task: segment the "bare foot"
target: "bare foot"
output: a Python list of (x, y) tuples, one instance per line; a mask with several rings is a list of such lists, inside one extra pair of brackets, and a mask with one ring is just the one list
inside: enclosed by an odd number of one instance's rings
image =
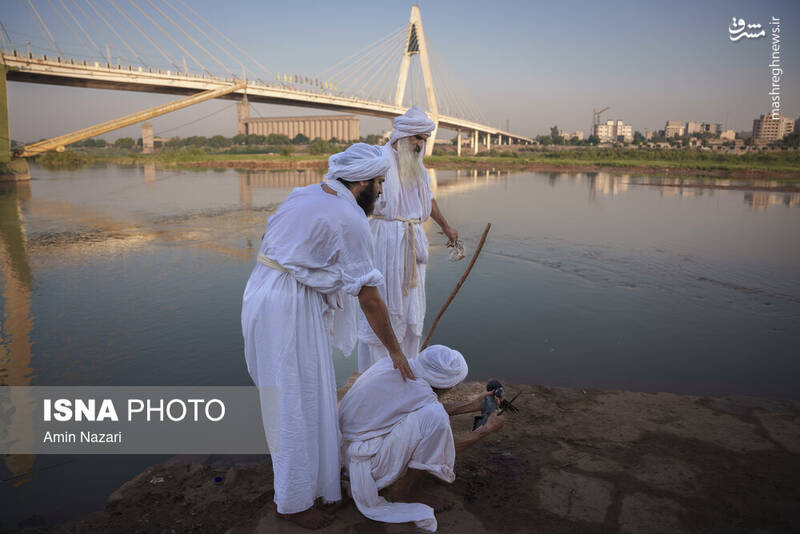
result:
[(280, 518), (288, 520), (306, 529), (315, 530), (328, 526), (335, 518), (313, 507), (298, 513), (290, 514), (281, 514), (275, 508), (275, 515)]

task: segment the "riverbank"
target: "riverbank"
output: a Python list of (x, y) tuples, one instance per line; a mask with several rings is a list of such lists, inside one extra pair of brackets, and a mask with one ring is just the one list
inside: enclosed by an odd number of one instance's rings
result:
[[(494, 532), (589, 533), (790, 532), (800, 523), (800, 488), (795, 477), (800, 470), (800, 402), (749, 398), (713, 398), (615, 391), (604, 391), (521, 385), (506, 387), (521, 412), (507, 415), (505, 427), (457, 456), (455, 482), (449, 486), (429, 479), (430, 490), (452, 501), (453, 509), (437, 514), (440, 532)], [(26, 533), (97, 532), (204, 532), (238, 534), (306, 531), (272, 516), (272, 473), (268, 457), (208, 457), (179, 458), (149, 468), (110, 495), (104, 511), (60, 526), (25, 529)], [(337, 521), (320, 533), (359, 532), (415, 532), (413, 524), (382, 525), (363, 518), (349, 499), (335, 510)], [(473, 398), (483, 390), (483, 383), (461, 384), (446, 394), (445, 401)], [(453, 417), (453, 432), (470, 431), (471, 415)]]
[[(776, 180), (795, 190), (800, 181), (800, 154), (793, 152), (746, 153), (739, 155), (673, 150), (635, 150), (583, 149), (566, 151), (546, 150), (511, 150), (474, 156), (436, 155), (425, 158), (425, 165), (438, 169), (477, 169), (524, 170), (569, 173), (603, 172), (683, 177), (695, 177), (751, 180), (755, 181)], [(113, 153), (105, 155), (94, 153), (77, 158), (70, 156), (71, 152), (49, 155), (49, 160), (41, 160), (44, 165), (56, 166), (62, 158), (67, 165), (102, 163), (122, 165), (143, 165), (152, 164), (159, 167), (265, 169), (326, 169), (328, 155), (299, 153), (290, 155), (210, 153), (199, 150), (176, 150), (147, 154), (134, 153), (126, 154)]]

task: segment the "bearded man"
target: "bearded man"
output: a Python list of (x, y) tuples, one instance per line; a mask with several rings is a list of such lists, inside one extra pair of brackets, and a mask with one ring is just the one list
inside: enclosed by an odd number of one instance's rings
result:
[(415, 378), (393, 332), (386, 307), (377, 289), (384, 279), (374, 265), (372, 238), (366, 218), (381, 192), (381, 183), (389, 165), (381, 148), (359, 143), (329, 158), (328, 182), (294, 189), (268, 221), (257, 262), (249, 278), (243, 298), (241, 319), (247, 368), (261, 396), (262, 416), (273, 465), (276, 514), (307, 528), (322, 528), (334, 518), (313, 506), (317, 497), (328, 503), (341, 500), (339, 438), (335, 375), (330, 346), (332, 331), (334, 344), (349, 355), (356, 343), (356, 295), (363, 314), (393, 360), (403, 380)]
[[(394, 119), (394, 128), (389, 141), (382, 149), (391, 163), (383, 187), (383, 194), (376, 204), (370, 224), (375, 246), (375, 265), (384, 277), (384, 285), (380, 290), (389, 311), (392, 327), (405, 355), (409, 358), (415, 357), (419, 348), (426, 308), (425, 291), (425, 275), (428, 258), (428, 241), (422, 225), (430, 216), (437, 223), (450, 242), (454, 243), (458, 238), (458, 232), (449, 225), (440, 210), (430, 188), (430, 179), (422, 163), (425, 141), (436, 126), (421, 109), (413, 107), (404, 114)], [(375, 362), (388, 355), (366, 318), (362, 315), (359, 322), (358, 370), (363, 373)]]

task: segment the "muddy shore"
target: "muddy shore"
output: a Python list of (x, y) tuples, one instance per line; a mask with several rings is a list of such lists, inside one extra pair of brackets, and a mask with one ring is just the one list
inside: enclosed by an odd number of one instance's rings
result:
[[(586, 390), (523, 385), (506, 387), (511, 394), (521, 393), (516, 403), (522, 411), (507, 416), (505, 427), (457, 456), (455, 482), (449, 486), (432, 479), (426, 482), (431, 490), (452, 501), (453, 509), (437, 514), (440, 532), (639, 533), (772, 533), (795, 532), (800, 522), (800, 402), (750, 398), (714, 398), (615, 391)], [(152, 466), (110, 495), (104, 510), (66, 524), (23, 530), (28, 533), (103, 532), (192, 532), (240, 534), (306, 531), (272, 515), (272, 472), (268, 457), (209, 456), (205, 457), (177, 457), (167, 463)], [(335, 510), (336, 522), (319, 533), (415, 532), (412, 524), (384, 525), (361, 517), (351, 500), (346, 500)], [(443, 400), (468, 399), (482, 392), (483, 384), (471, 382), (454, 387)], [(471, 415), (453, 417), (453, 432), (467, 432), (471, 427)]]

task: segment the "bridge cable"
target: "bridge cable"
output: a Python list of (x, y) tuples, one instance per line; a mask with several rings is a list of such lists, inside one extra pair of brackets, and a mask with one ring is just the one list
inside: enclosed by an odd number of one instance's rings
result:
[(217, 29), (182, 0), (177, 0), (196, 16), (213, 30), (221, 36), (232, 46), (246, 57), (252, 61), (261, 69), (271, 77), (274, 73), (265, 67), (259, 62), (221, 32)]
[[(59, 0), (63, 8), (72, 19), (77, 27), (81, 30), (88, 41), (96, 50), (100, 51), (100, 49), (96, 43), (91, 39), (91, 37), (85, 29), (80, 23), (69, 8), (66, 5), (63, 0)], [(86, 45), (86, 49), (89, 57), (92, 57), (92, 53)], [(84, 43), (81, 38), (82, 45)]]
[[(73, 2), (80, 11), (83, 16), (92, 24), (99, 34), (101, 34), (105, 39), (110, 41), (107, 35), (96, 23), (93, 18), (86, 13), (78, 2), (78, 0), (73, 0)], [(104, 52), (102, 48), (95, 44), (97, 48), (101, 58), (104, 59), (107, 64), (111, 64), (111, 58)]]
[(236, 75), (198, 42), (193, 38), (179, 25), (175, 22), (165, 13), (150, 0), (145, 0), (155, 9), (174, 26), (211, 59), (219, 65), (235, 79)]
[[(362, 64), (369, 65), (372, 60), (377, 56), (382, 57), (387, 51), (391, 51), (393, 46), (392, 40), (379, 41), (377, 46), (370, 45), (374, 50), (368, 49), (364, 49), (364, 53), (352, 63), (346, 65), (340, 70), (327, 77), (335, 81), (342, 80), (341, 83), (349, 87), (352, 82), (348, 80), (351, 71), (358, 69), (359, 72), (363, 73), (365, 68)], [(322, 72), (330, 71), (329, 68)]]
[(167, 0), (162, 0), (163, 2), (190, 24), (203, 36), (237, 63), (246, 71), (248, 70), (247, 66), (238, 58), (232, 55), (226, 48), (222, 46), (206, 33), (196, 24)]
[(325, 77), (331, 71), (343, 63), (363, 53), (374, 46), (379, 44), (384, 43), (386, 38), (392, 36), (396, 33), (406, 30), (408, 26), (405, 25), (393, 31), (388, 35), (384, 36), (356, 52), (338, 62), (330, 67), (327, 68), (320, 73), (320, 77)]
[(376, 68), (374, 73), (362, 84), (361, 90), (365, 89), (374, 78), (379, 74), (384, 75), (386, 71), (384, 69), (389, 61), (393, 58), (395, 52), (397, 51), (390, 48), (386, 54), (384, 54), (385, 58), (381, 64)]
[(357, 88), (362, 79), (380, 63), (384, 56), (391, 54), (392, 48), (389, 43), (380, 53), (377, 53), (373, 56), (368, 56), (368, 64), (359, 70), (359, 72), (353, 79), (348, 82), (353, 90), (355, 94), (359, 94), (363, 88)]
[(99, 3), (97, 8), (92, 4), (90, 0), (86, 0), (87, 3), (98, 16), (109, 28), (112, 32), (122, 43), (142, 64), (147, 66), (139, 55), (116, 30), (113, 25), (109, 23), (105, 16), (100, 12), (99, 7)]
[(43, 20), (39, 13), (36, 9), (31, 0), (26, 0), (35, 14), (38, 20), (41, 27), (44, 31), (49, 39), (51, 43), (61, 56), (65, 56), (64, 55), (60, 48), (53, 37), (53, 36), (46, 24)]
[(178, 126), (173, 127), (165, 130), (158, 131), (155, 135), (160, 136), (164, 134), (189, 125), (199, 122), (208, 118), (212, 116), (228, 110), (232, 107), (236, 105), (236, 103), (232, 103), (225, 107), (203, 116)]
[[(143, 67), (149, 68), (151, 64), (155, 64), (152, 58), (146, 53), (131, 45), (132, 51)], [(116, 28), (119, 32), (120, 41), (123, 33), (130, 42), (136, 43), (136, 36), (131, 37), (131, 36), (126, 30), (127, 25), (121, 24)], [(113, 21), (116, 17), (110, 11), (110, 7), (108, 12), (99, 1), (96, 6), (99, 11), (103, 13), (104, 17), (108, 20)]]
[(129, 2), (166, 36), (181, 50), (192, 59), (195, 63), (199, 65), (201, 69), (206, 72), (211, 76), (215, 76), (201, 63), (187, 50), (178, 42), (165, 30), (151, 17), (134, 2), (134, 0), (129, 0)]
[(78, 40), (82, 47), (87, 52), (88, 56), (93, 55), (86, 44), (80, 36), (74, 29), (73, 27), (57, 8), (53, 2), (53, 0), (48, 0), (49, 3), (54, 12), (59, 16), (63, 23)]
[(152, 45), (158, 50), (165, 59), (177, 69), (180, 70), (180, 67), (175, 60), (171, 58), (167, 52), (149, 35), (147, 31), (142, 28), (124, 9), (117, 4), (116, 0), (109, 0), (122, 15), (132, 23), (147, 40)]

